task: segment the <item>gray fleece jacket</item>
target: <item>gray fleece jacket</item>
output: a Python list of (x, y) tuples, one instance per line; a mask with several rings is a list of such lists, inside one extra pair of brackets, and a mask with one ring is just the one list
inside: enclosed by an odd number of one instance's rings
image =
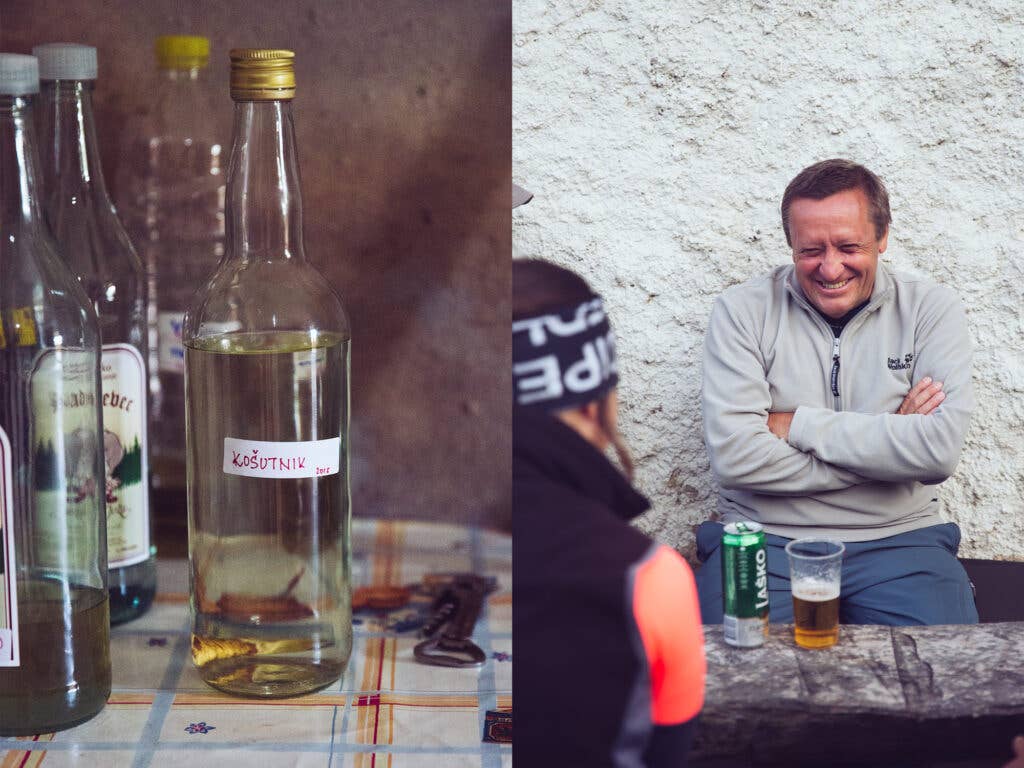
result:
[[(791, 538), (825, 534), (847, 541), (872, 540), (943, 522), (937, 486), (955, 470), (974, 403), (971, 379), (972, 346), (963, 309), (954, 291), (925, 278), (895, 273), (879, 263), (870, 303), (847, 324), (838, 339), (803, 295), (790, 264), (725, 291), (713, 306), (704, 349), (702, 400), (704, 434), (713, 472), (720, 486), (718, 507), (722, 521), (753, 520), (762, 523), (768, 532)], [(942, 383), (946, 399), (929, 416), (895, 414), (912, 385), (927, 375)], [(768, 412), (795, 411), (787, 442), (767, 430)]]

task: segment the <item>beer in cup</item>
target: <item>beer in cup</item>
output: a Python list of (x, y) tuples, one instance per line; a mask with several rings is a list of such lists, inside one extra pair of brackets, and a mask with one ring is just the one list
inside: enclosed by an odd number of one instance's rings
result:
[(787, 544), (786, 549), (790, 566), (791, 589), (793, 598), (795, 642), (803, 648), (823, 648), (831, 646), (837, 642), (839, 633), (839, 601), (841, 582), (841, 564), (845, 547), (841, 542), (823, 538), (797, 539)]

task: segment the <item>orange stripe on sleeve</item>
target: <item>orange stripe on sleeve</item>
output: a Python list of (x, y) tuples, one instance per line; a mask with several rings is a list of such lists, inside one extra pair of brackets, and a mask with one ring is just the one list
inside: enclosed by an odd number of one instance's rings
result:
[(678, 553), (661, 544), (648, 559), (639, 566), (634, 583), (633, 610), (647, 658), (651, 682), (652, 719), (655, 725), (674, 725), (690, 720), (700, 712), (704, 701), (706, 666), (703, 634), (695, 581), (690, 567)]

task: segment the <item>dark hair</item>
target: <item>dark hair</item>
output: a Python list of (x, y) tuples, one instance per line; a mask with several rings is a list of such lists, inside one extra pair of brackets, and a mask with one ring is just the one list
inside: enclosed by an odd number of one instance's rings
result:
[(888, 194), (883, 182), (872, 172), (863, 166), (844, 159), (829, 159), (814, 164), (801, 171), (789, 184), (784, 193), (781, 206), (782, 222), (787, 244), (792, 245), (789, 227), (789, 209), (794, 200), (801, 198), (820, 200), (840, 192), (852, 189), (860, 189), (868, 199), (870, 217), (875, 227), (876, 238), (881, 239), (888, 229), (891, 219)]
[(584, 279), (575, 273), (565, 268), (541, 259), (512, 259), (512, 319), (516, 320), (545, 313), (549, 310), (582, 303), (596, 295)]
[[(582, 277), (568, 269), (541, 259), (512, 259), (512, 321), (542, 314), (549, 310), (563, 308), (568, 305), (578, 304), (598, 296)], [(629, 451), (617, 430), (611, 426), (609, 414), (610, 403), (609, 394), (604, 394), (599, 401), (599, 419), (618, 457), (627, 478), (633, 480), (634, 465)]]

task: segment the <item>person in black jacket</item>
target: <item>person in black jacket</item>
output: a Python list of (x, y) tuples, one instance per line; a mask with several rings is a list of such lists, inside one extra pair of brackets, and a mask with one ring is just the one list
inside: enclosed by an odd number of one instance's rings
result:
[(601, 299), (574, 273), (542, 260), (513, 260), (513, 372), (514, 394), (513, 461), (514, 623), (515, 759), (524, 766), (639, 767), (684, 766), (704, 696), (705, 664), (702, 629), (693, 573), (677, 552), (651, 540), (627, 522), (649, 509), (649, 502), (603, 454), (612, 445), (628, 477), (633, 465), (617, 431), (617, 371), (613, 338)]

